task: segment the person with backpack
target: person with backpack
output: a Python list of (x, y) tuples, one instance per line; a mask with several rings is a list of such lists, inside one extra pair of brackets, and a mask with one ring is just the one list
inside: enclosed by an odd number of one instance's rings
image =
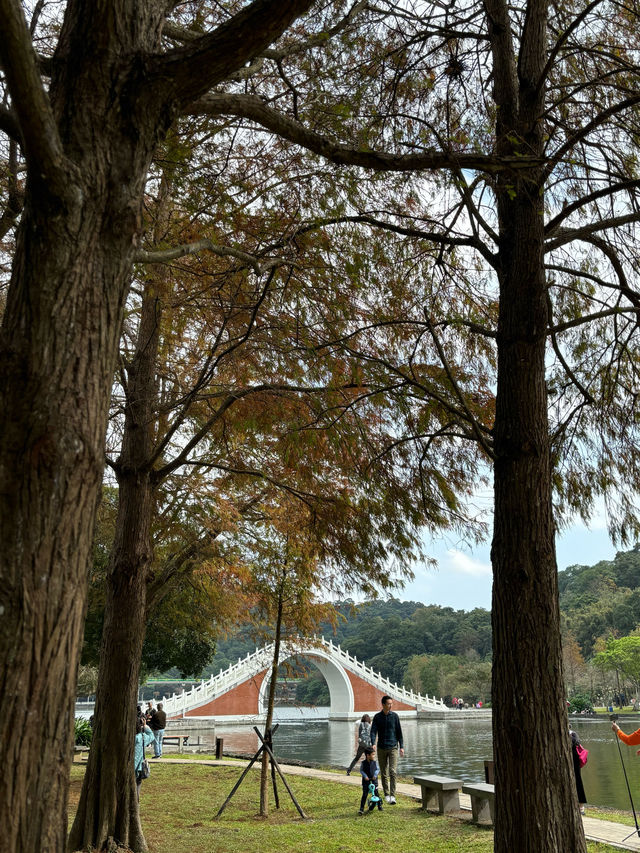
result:
[(368, 714), (364, 714), (361, 719), (358, 729), (358, 744), (356, 754), (348, 768), (345, 774), (349, 776), (355, 765), (362, 755), (364, 754), (367, 747), (371, 746), (371, 739), (370, 735), (371, 727), (371, 718)]

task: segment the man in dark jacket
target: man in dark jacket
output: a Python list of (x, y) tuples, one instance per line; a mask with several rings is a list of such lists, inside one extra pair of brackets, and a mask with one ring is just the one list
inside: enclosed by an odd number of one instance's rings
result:
[(392, 805), (396, 804), (395, 796), (398, 755), (404, 756), (402, 729), (398, 715), (392, 711), (392, 698), (385, 694), (382, 699), (382, 710), (375, 715), (371, 727), (371, 745), (375, 744), (377, 738), (378, 742), (377, 749), (382, 783), (386, 802)]
[(149, 725), (153, 732), (154, 736), (154, 758), (160, 758), (162, 754), (162, 745), (164, 732), (166, 725), (166, 712), (164, 712), (162, 703), (158, 703), (157, 708), (152, 711), (151, 717)]

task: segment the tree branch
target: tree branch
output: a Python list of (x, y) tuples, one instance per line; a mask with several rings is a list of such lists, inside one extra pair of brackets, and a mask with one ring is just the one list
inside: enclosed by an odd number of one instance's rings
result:
[(640, 94), (636, 94), (604, 110), (596, 115), (592, 120), (582, 127), (575, 131), (547, 162), (544, 169), (543, 182), (547, 180), (556, 166), (569, 151), (579, 142), (588, 136), (591, 131), (602, 125), (610, 118), (615, 115), (633, 107), (640, 103)]
[(461, 406), (465, 414), (467, 420), (477, 440), (489, 458), (495, 461), (496, 457), (494, 451), (489, 442), (483, 433), (479, 424), (467, 405), (465, 397), (456, 380), (450, 367), (449, 362), (439, 339), (435, 332), (430, 320), (426, 309), (424, 309), (425, 322), (429, 331), (448, 379)]
[(552, 336), (570, 329), (591, 323), (596, 320), (602, 319), (615, 316), (633, 314), (640, 315), (640, 307), (621, 307), (611, 308), (585, 315), (551, 326), (549, 331)]
[(574, 229), (556, 229), (558, 236), (553, 239), (545, 241), (545, 253), (551, 251), (574, 241), (575, 240), (588, 240), (599, 232), (621, 227), (624, 225), (640, 222), (640, 210), (639, 212), (597, 221)]
[(19, 122), (14, 111), (9, 109), (2, 105), (0, 105), (0, 130), (4, 131), (10, 138), (22, 146), (23, 142), (22, 134)]
[(167, 90), (173, 94), (173, 98), (183, 107), (203, 94), (210, 88), (226, 79), (261, 52), (280, 36), (293, 21), (309, 9), (315, 0), (289, 0), (285, 4), (279, 0), (255, 0), (248, 6), (211, 32), (178, 48), (154, 57), (148, 62), (146, 76), (154, 83), (159, 96), (165, 101), (168, 97)]
[(614, 184), (610, 184), (603, 188), (593, 192), (566, 205), (561, 212), (551, 219), (545, 226), (545, 233), (547, 237), (551, 237), (560, 224), (574, 212), (591, 203), (601, 198), (613, 196), (615, 193), (640, 188), (640, 180), (629, 180)]
[(536, 92), (539, 92), (554, 65), (558, 53), (573, 31), (578, 29), (581, 24), (590, 12), (600, 4), (604, 0), (593, 0), (572, 20), (570, 24), (560, 35), (553, 46), (548, 56), (547, 61), (537, 82)]
[(206, 238), (192, 243), (182, 244), (172, 248), (153, 251), (139, 251), (135, 258), (135, 262), (149, 264), (163, 264), (184, 257), (197, 254), (204, 251), (208, 251), (221, 257), (233, 257), (250, 266), (258, 276), (275, 266), (293, 263), (285, 258), (274, 258), (262, 261), (255, 256), (236, 248), (216, 244)]
[[(253, 59), (261, 65), (264, 59), (272, 60), (277, 62), (292, 56), (298, 55), (312, 48), (325, 45), (328, 39), (344, 31), (350, 22), (362, 11), (367, 8), (368, 0), (358, 0), (333, 27), (326, 32), (313, 33), (304, 41), (288, 44), (280, 49), (268, 48)], [(183, 43), (192, 43), (202, 38), (202, 32), (184, 28), (171, 22), (165, 22), (162, 34), (175, 41)], [(245, 78), (249, 69), (243, 69), (238, 76)]]
[(0, 56), (19, 126), (26, 159), (34, 174), (55, 193), (65, 195), (68, 188), (66, 171), (63, 167), (64, 159), (62, 146), (48, 96), (39, 73), (37, 60), (21, 5), (17, 0), (0, 0), (0, 18), (3, 22), (3, 33), (0, 39)]
[(8, 182), (8, 190), (7, 205), (0, 218), (0, 240), (2, 240), (15, 223), (22, 210), (24, 202), (24, 196), (18, 186), (17, 176), (18, 168), (17, 143), (14, 140), (10, 140), (9, 145)]
[[(566, 374), (581, 393), (587, 403), (592, 404), (596, 402), (593, 396), (579, 380), (566, 361), (558, 344), (556, 332), (557, 328), (551, 327), (549, 330), (552, 346), (555, 353)], [(547, 292), (547, 304), (550, 318), (553, 318), (553, 307), (549, 292)]]
[(281, 113), (269, 107), (258, 96), (234, 94), (216, 93), (206, 95), (186, 108), (185, 113), (192, 115), (233, 115), (251, 120), (268, 130), (339, 165), (350, 165), (380, 171), (423, 171), (443, 168), (468, 169), (491, 173), (507, 170), (518, 170), (540, 165), (541, 161), (529, 156), (514, 156), (504, 157), (463, 152), (429, 151), (421, 154), (395, 155), (381, 151), (360, 150), (341, 145), (304, 127)]

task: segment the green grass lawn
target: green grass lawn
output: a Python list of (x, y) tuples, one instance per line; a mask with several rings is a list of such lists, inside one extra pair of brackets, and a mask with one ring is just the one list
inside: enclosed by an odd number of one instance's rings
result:
[[(617, 707), (614, 707), (614, 714), (634, 714), (638, 713), (640, 719), (640, 712), (636, 712), (630, 704), (621, 708)], [(608, 708), (603, 706), (598, 706), (593, 708), (595, 714), (605, 716), (610, 716), (611, 712), (609, 712)]]
[(636, 826), (631, 813), (611, 808), (600, 808), (587, 805), (585, 813), (587, 817), (591, 817), (597, 819), (604, 820), (632, 827)]
[[(217, 766), (153, 764), (151, 777), (142, 784), (141, 805), (142, 822), (150, 853), (278, 853), (298, 853), (305, 850), (322, 853), (360, 853), (364, 850), (387, 848), (409, 853), (490, 853), (493, 849), (492, 829), (475, 827), (467, 816), (460, 819), (422, 812), (417, 802), (400, 796), (396, 807), (385, 805), (384, 811), (358, 815), (360, 788), (298, 776), (289, 777), (288, 782), (309, 819), (302, 820), (283, 786), (279, 781), (280, 809), (274, 809), (272, 791), (270, 816), (264, 820), (257, 816), (259, 804), (259, 773), (250, 772), (221, 817), (216, 820), (215, 815), (240, 775), (240, 768)], [(72, 818), (77, 803), (84, 767), (73, 765), (71, 773), (70, 814)], [(614, 847), (589, 843), (589, 853), (614, 853)]]

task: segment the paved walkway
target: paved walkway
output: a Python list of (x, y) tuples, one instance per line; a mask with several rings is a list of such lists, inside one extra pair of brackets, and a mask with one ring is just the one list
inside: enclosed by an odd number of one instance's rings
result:
[[(640, 839), (633, 827), (609, 821), (584, 816), (583, 821), (585, 835), (588, 840), (604, 843), (621, 849), (640, 852)], [(311, 776), (331, 782), (360, 787), (360, 776), (356, 773), (350, 777), (335, 771), (329, 771), (297, 765), (279, 764), (285, 775), (298, 775)], [(152, 762), (175, 763), (233, 766), (238, 767), (244, 766), (244, 761), (219, 760), (209, 759), (203, 760), (174, 758), (157, 759)], [(419, 785), (399, 782), (395, 793), (420, 801), (421, 793)], [(470, 797), (461, 793), (459, 798), (463, 811), (471, 811)]]

